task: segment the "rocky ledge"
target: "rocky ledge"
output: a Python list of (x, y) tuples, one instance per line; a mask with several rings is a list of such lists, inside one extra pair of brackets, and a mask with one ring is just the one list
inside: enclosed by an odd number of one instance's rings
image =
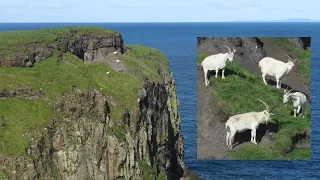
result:
[[(88, 179), (179, 179), (190, 174), (184, 164), (183, 158), (183, 138), (180, 126), (179, 103), (177, 99), (174, 81), (168, 67), (167, 61), (163, 55), (156, 55), (156, 51), (141, 47), (137, 48), (131, 47), (130, 50), (140, 56), (136, 56), (125, 52), (122, 37), (119, 33), (110, 30), (78, 27), (79, 28), (51, 29), (27, 32), (25, 37), (39, 37), (30, 39), (11, 40), (5, 47), (0, 50), (0, 66), (29, 66), (35, 69), (36, 73), (27, 74), (35, 79), (42, 78), (42, 68), (49, 68), (43, 73), (49, 76), (51, 71), (63, 72), (65, 66), (68, 71), (77, 72), (80, 66), (84, 73), (88, 73), (92, 65), (78, 65), (79, 60), (91, 62), (109, 55), (117, 50), (128, 66), (128, 71), (122, 72), (111, 71), (106, 81), (101, 81), (104, 77), (99, 76), (87, 83), (98, 82), (93, 88), (84, 88), (78, 80), (79, 86), (72, 85), (67, 91), (64, 87), (69, 76), (59, 78), (54, 74), (52, 78), (40, 81), (28, 80), (19, 82), (20, 86), (14, 84), (0, 84), (0, 114), (7, 129), (2, 129), (0, 139), (3, 145), (0, 149), (0, 175), (1, 179)], [(38, 97), (46, 99), (45, 104), (49, 104), (53, 115), (43, 126), (39, 125), (31, 129), (22, 129), (23, 134), (14, 136), (29, 138), (21, 153), (12, 153), (4, 148), (9, 147), (16, 150), (14, 143), (6, 139), (10, 127), (16, 126), (10, 122), (10, 116), (14, 116), (1, 103), (16, 103), (13, 99), (22, 99), (22, 103), (31, 101), (35, 104), (43, 102)], [(22, 74), (29, 72), (27, 68), (19, 69), (19, 73), (15, 74), (14, 68), (0, 67), (7, 72), (3, 77), (6, 81), (15, 76), (18, 80)], [(134, 81), (138, 79), (142, 86), (136, 93), (136, 98), (123, 96), (136, 90), (126, 85), (125, 81)], [(49, 62), (54, 61), (58, 54), (62, 54), (67, 61), (59, 65)], [(112, 74), (117, 74), (113, 78), (120, 76), (127, 77), (118, 85), (112, 83)], [(117, 87), (126, 92), (119, 98), (112, 89)], [(32, 112), (25, 112), (24, 116), (36, 114), (42, 110), (38, 109)], [(44, 63), (38, 66), (33, 67), (38, 61), (48, 61), (49, 67)], [(92, 74), (82, 76), (95, 78), (97, 72), (92, 70)], [(13, 37), (19, 33), (9, 32), (6, 37)], [(62, 82), (62, 87), (57, 92), (53, 91)], [(37, 89), (37, 87), (52, 86), (52, 88)], [(121, 117), (116, 115), (113, 111), (121, 112)], [(147, 51), (146, 56), (142, 58), (143, 50)], [(102, 64), (96, 69), (100, 70), (103, 66)], [(152, 61), (157, 66), (149, 65)], [(82, 71), (74, 77), (81, 76)], [(130, 70), (130, 67), (139, 71)], [(73, 58), (79, 58), (72, 62)], [(40, 109), (47, 106), (39, 106)], [(107, 66), (106, 71), (111, 69)]]

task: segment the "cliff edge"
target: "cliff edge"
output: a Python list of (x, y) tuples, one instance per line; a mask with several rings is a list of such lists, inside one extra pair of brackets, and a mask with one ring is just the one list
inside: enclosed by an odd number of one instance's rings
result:
[(1, 179), (154, 179), (179, 179), (187, 174), (186, 168), (183, 161), (183, 138), (180, 127), (180, 118), (176, 93), (173, 77), (169, 70), (166, 57), (156, 49), (137, 45), (124, 45), (122, 37), (120, 33), (102, 28), (80, 27), (48, 29), (32, 31), (21, 31), (1, 32), (0, 67), (0, 174)]

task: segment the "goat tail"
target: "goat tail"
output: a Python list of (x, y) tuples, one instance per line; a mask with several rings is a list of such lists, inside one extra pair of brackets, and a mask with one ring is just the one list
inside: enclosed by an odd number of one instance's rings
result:
[(230, 132), (230, 128), (227, 124), (226, 127), (227, 132)]
[(260, 60), (258, 64), (260, 65), (258, 65), (260, 69), (261, 67), (261, 62)]

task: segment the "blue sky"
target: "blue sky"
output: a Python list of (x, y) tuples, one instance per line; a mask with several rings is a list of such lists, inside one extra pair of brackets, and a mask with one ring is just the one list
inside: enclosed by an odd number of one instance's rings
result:
[(1, 2), (0, 7), (0, 22), (209, 22), (233, 21), (240, 20), (277, 20), (303, 18), (320, 20), (320, 15), (317, 11), (320, 4), (318, 0), (225, 0), (162, 0), (158, 1), (154, 0), (123, 0), (119, 1), (115, 0), (92, 0), (88, 1), (72, 0), (53, 0), (49, 1), (39, 0), (11, 0)]

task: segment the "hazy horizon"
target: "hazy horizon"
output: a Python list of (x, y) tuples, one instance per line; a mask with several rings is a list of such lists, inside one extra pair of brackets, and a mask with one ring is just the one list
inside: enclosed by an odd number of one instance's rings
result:
[(127, 0), (119, 1), (110, 1), (98, 0), (84, 1), (80, 3), (76, 0), (60, 0), (50, 1), (30, 0), (25, 2), (7, 1), (2, 2), (0, 6), (0, 22), (92, 22), (211, 22), (262, 21), (286, 21), (290, 19), (302, 19), (299, 21), (320, 21), (320, 15), (318, 12), (319, 1), (312, 0), (306, 1), (290, 0), (277, 1), (279, 0), (272, 0), (261, 2), (254, 0), (222, 1), (220, 0), (201, 0), (197, 1), (187, 0), (178, 0), (172, 1), (168, 0), (156, 1), (141, 0), (131, 1)]

